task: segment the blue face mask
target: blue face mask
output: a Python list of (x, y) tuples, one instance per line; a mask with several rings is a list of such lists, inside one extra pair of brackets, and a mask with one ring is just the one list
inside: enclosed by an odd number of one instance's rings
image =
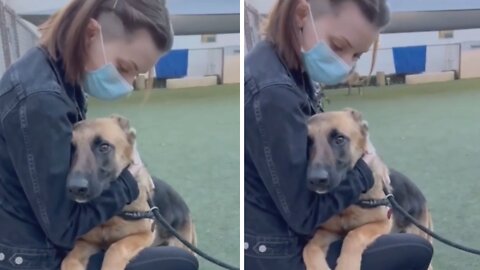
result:
[(100, 37), (105, 61), (105, 65), (100, 68), (96, 70), (92, 71), (86, 73), (85, 78), (83, 82), (83, 87), (85, 92), (90, 95), (101, 100), (110, 101), (115, 100), (128, 95), (134, 90), (133, 86), (125, 80), (123, 76), (119, 73), (116, 67), (112, 64), (107, 62), (103, 40), (102, 33), (100, 33)]
[(314, 28), (317, 41), (317, 45), (308, 51), (306, 52), (302, 52), (304, 66), (311, 79), (317, 82), (329, 85), (335, 85), (345, 81), (351, 72), (352, 68), (339, 57), (330, 47), (325, 41), (319, 41), (318, 33), (316, 29), (312, 13), (309, 8), (311, 21)]

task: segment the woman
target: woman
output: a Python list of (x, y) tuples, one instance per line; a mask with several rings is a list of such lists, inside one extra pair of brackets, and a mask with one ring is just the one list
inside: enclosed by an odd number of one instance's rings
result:
[[(73, 246), (76, 239), (120, 212), (123, 207), (137, 198), (138, 188), (134, 178), (135, 168), (125, 169), (120, 176), (102, 196), (91, 203), (77, 204), (69, 199), (65, 190), (66, 180), (70, 165), (72, 126), (85, 118), (86, 112), (85, 94), (104, 100), (114, 100), (129, 94), (133, 90), (132, 83), (137, 74), (147, 72), (161, 56), (171, 49), (173, 38), (169, 17), (164, 1), (156, 0), (74, 0), (42, 26), (40, 44), (11, 66), (0, 81), (0, 187), (0, 269), (59, 269), (62, 259)], [(198, 269), (198, 263), (194, 257), (179, 249), (167, 248), (152, 248), (144, 250), (126, 269)], [(97, 270), (101, 268), (102, 254), (92, 256), (88, 269)]]
[[(379, 34), (379, 30), (386, 25), (389, 19), (389, 12), (385, 0), (279, 0), (271, 13), (266, 30), (266, 40), (258, 44), (245, 59), (245, 99), (244, 103), (245, 119), (245, 269), (305, 269), (302, 257), (302, 249), (317, 227), (358, 200), (359, 195), (372, 187), (373, 178), (367, 164), (369, 157), (360, 160), (339, 187), (326, 195), (319, 195), (308, 191), (306, 183), (307, 153), (307, 134), (306, 119), (317, 112), (315, 89), (310, 80), (331, 86), (344, 81), (361, 55), (367, 51)], [(379, 238), (363, 255), (362, 270), (424, 270), (428, 268), (433, 252), (431, 245), (425, 240), (409, 235), (390, 235)], [(333, 270), (341, 248), (341, 242), (337, 242), (329, 248), (327, 261)]]

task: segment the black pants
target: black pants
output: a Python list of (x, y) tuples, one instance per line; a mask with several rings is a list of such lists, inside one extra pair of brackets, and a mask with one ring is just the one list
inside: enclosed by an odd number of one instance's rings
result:
[[(427, 270), (433, 255), (433, 248), (430, 243), (423, 239), (409, 234), (391, 234), (393, 235), (382, 236), (364, 252), (362, 260), (362, 270)], [(327, 256), (328, 263), (333, 270), (335, 268), (336, 262), (341, 250), (342, 242), (338, 241), (330, 246)]]
[[(178, 248), (168, 247), (155, 247), (153, 248), (148, 248), (144, 250), (127, 266), (126, 270), (154, 270), (158, 269), (167, 270), (198, 270), (198, 261), (194, 256), (187, 252)], [(100, 270), (103, 261), (104, 253), (100, 253), (91, 257), (87, 270)]]
[[(373, 243), (363, 254), (361, 270), (427, 270), (433, 255), (433, 249), (430, 243), (422, 238), (414, 235), (404, 234), (391, 234), (382, 236)], [(297, 251), (290, 250), (289, 255), (281, 256), (282, 255), (263, 256), (258, 253), (254, 253), (251, 248), (246, 252), (245, 261), (245, 270), (305, 270), (302, 254), (303, 246)], [(341, 250), (342, 242), (339, 241), (332, 244), (329, 249), (327, 256), (327, 260), (331, 269), (335, 268), (337, 259)]]

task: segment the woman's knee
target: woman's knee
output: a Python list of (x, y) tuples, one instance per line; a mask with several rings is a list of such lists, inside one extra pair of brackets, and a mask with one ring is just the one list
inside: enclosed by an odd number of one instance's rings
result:
[(427, 269), (431, 262), (434, 251), (432, 244), (427, 240), (414, 234), (389, 234), (391, 235), (380, 236), (364, 253), (364, 257), (371, 257), (368, 255), (375, 255), (372, 257), (378, 257), (385, 256), (399, 262), (398, 264), (407, 263), (409, 269)]
[(175, 249), (173, 258), (177, 261), (178, 268), (173, 268), (176, 270), (176, 269), (181, 270), (198, 270), (199, 268), (199, 263), (197, 257), (193, 255), (193, 254), (182, 249), (174, 248), (172, 249)]
[[(431, 262), (433, 255), (433, 247), (430, 242), (423, 238), (409, 234), (391, 234), (381, 236), (364, 251), (362, 262), (362, 269), (391, 269), (389, 270), (403, 269), (426, 270)], [(342, 241), (337, 241), (330, 246), (327, 256), (327, 263), (333, 268), (335, 267), (337, 259), (340, 254), (342, 247)]]
[(403, 233), (404, 234), (391, 234), (382, 236), (377, 239), (372, 246), (371, 250), (367, 250), (366, 253), (373, 251), (377, 248), (374, 247), (382, 248), (389, 247), (397, 247), (403, 250), (410, 251), (406, 253), (417, 253), (425, 257), (433, 257), (433, 246), (429, 241), (424, 238), (420, 237), (416, 235)]
[(427, 239), (417, 236), (418, 235), (405, 234), (406, 240), (409, 244), (408, 250), (410, 251), (410, 258), (418, 262), (418, 269), (426, 269), (431, 262), (433, 257), (434, 251), (433, 246)]
[(151, 267), (156, 267), (161, 266), (165, 270), (197, 270), (199, 267), (197, 258), (191, 253), (181, 249), (172, 247), (155, 247), (153, 248), (148, 248), (144, 250), (128, 265), (127, 270), (144, 270), (156, 269)]

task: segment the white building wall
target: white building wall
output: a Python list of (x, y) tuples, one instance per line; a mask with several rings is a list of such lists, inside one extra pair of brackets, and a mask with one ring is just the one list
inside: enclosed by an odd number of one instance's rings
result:
[(61, 8), (69, 2), (69, 0), (44, 0), (38, 1), (40, 0), (6, 0), (6, 3), (18, 13), (33, 13), (41, 11), (52, 10)]
[(211, 75), (222, 75), (224, 68), (224, 52), (225, 56), (239, 54), (234, 52), (240, 50), (240, 34), (218, 34), (216, 37), (216, 42), (208, 43), (203, 43), (201, 39), (201, 35), (183, 36), (176, 36), (174, 42), (173, 49), (189, 49), (189, 59), (187, 76), (192, 77)]
[[(440, 39), (438, 31), (432, 32), (400, 33), (394, 34), (382, 34), (380, 38), (380, 49), (378, 53), (377, 62), (374, 72), (382, 71), (388, 74), (395, 73), (394, 61), (392, 48), (396, 47), (415, 46), (427, 45), (427, 55), (426, 72), (433, 72), (449, 70), (458, 70), (460, 62), (460, 44), (473, 41), (480, 41), (480, 29), (472, 29), (468, 30), (458, 30), (454, 31), (454, 37), (450, 39)], [(372, 55), (370, 51), (360, 59), (357, 65), (357, 72), (361, 75), (368, 75), (370, 70)]]
[(467, 30), (454, 30), (454, 37), (450, 39), (440, 39), (437, 31), (429, 32), (400, 33), (392, 34), (381, 34), (381, 47), (386, 48), (408, 46), (424, 45), (439, 44), (445, 44), (458, 43), (480, 39), (480, 29), (471, 29)]
[[(395, 69), (392, 48), (397, 47), (424, 45), (446, 45), (444, 46), (429, 46), (427, 49), (427, 56), (426, 71), (429, 72), (458, 69), (460, 64), (460, 43), (475, 41), (480, 41), (480, 29), (474, 29), (472, 30), (455, 30), (453, 39), (440, 39), (437, 32), (421, 32), (411, 33), (385, 34), (381, 35), (380, 51), (378, 53), (377, 64), (374, 73), (378, 70), (390, 74), (395, 73)], [(444, 0), (431, 0), (411, 1), (389, 0), (389, 4), (393, 12), (404, 11), (437, 10), (475, 9), (480, 7), (480, 1), (468, 0), (458, 0), (454, 1)], [(254, 7), (262, 13), (267, 14), (278, 0), (246, 0), (246, 2)], [(362, 75), (368, 75), (371, 65), (372, 54), (369, 52), (363, 56), (357, 64), (357, 71)], [(448, 46), (445, 44), (454, 44)]]
[(175, 36), (173, 48), (176, 49), (199, 49), (216, 48), (220, 48), (232, 46), (239, 46), (240, 42), (240, 34), (218, 34), (216, 37), (216, 42), (210, 43), (202, 43), (201, 39), (201, 35), (181, 36)]
[(464, 79), (473, 78), (480, 78), (480, 71), (479, 67), (480, 59), (480, 41), (475, 42), (466, 42), (462, 44), (462, 52), (461, 67), (461, 71), (460, 78)]

